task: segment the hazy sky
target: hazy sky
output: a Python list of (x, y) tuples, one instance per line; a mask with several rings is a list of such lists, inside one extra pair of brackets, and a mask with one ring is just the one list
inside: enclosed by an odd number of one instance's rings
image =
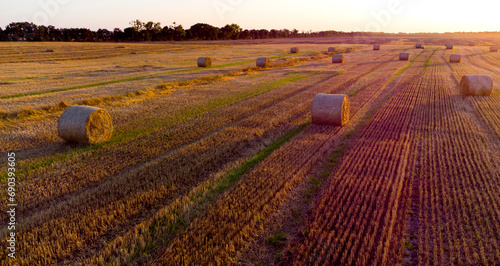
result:
[(170, 25), (175, 22), (187, 28), (196, 23), (206, 23), (220, 27), (234, 22), (244, 29), (291, 29), (320, 31), (321, 30), (405, 32), (491, 31), (500, 31), (500, 1), (483, 0), (467, 1), (421, 0), (392, 0), (376, 1), (360, 0), (356, 1), (298, 0), (169, 0), (79, 0), (20, 0), (12, 1), (2, 0), (0, 15), (0, 27), (4, 28), (11, 22), (28, 21), (40, 25), (53, 25), (60, 28), (71, 27), (83, 27), (92, 29), (105, 28), (111, 30), (116, 27), (123, 28), (128, 27), (130, 21), (135, 20), (161, 22), (162, 26)]

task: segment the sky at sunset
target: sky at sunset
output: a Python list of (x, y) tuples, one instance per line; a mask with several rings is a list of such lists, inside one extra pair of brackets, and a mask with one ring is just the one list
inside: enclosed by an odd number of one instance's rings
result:
[(365, 0), (351, 1), (313, 0), (309, 1), (285, 0), (203, 0), (166, 1), (156, 0), (88, 0), (84, 1), (68, 0), (21, 0), (17, 1), (3, 1), (0, 13), (0, 27), (4, 28), (11, 22), (29, 21), (39, 25), (53, 25), (59, 28), (88, 28), (95, 30), (102, 28), (112, 29), (130, 27), (129, 22), (135, 20), (160, 22), (163, 27), (175, 22), (187, 28), (196, 23), (206, 23), (219, 27), (236, 22), (242, 29), (295, 29), (309, 31), (333, 30), (346, 31), (420, 32), (495, 31), (500, 31), (499, 1), (488, 1), (480, 0), (470, 1), (404, 0), (371, 1)]

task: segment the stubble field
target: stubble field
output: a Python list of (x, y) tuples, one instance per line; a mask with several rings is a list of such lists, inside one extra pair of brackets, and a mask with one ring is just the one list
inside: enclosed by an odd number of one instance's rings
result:
[[(500, 41), (493, 38), (452, 38), (454, 49), (445, 49), (446, 38), (430, 37), (426, 39), (313, 39), (250, 41), (166, 43), (0, 43), (0, 153), (16, 153), (16, 260), (7, 260), (7, 248), (0, 251), (2, 265), (149, 264), (155, 265), (260, 264), (306, 265), (319, 264), (447, 265), (500, 264), (500, 64), (500, 53), (489, 53), (489, 45)], [(114, 131), (111, 140), (93, 145), (67, 143), (57, 136), (57, 119), (66, 107), (79, 104), (106, 108), (113, 119)], [(350, 122), (344, 127), (311, 124), (311, 102), (317, 93), (347, 94), (350, 99)], [(493, 94), (486, 97), (461, 97), (459, 87), (460, 78), (466, 74), (489, 74), (494, 80)], [(331, 64), (330, 45), (345, 56), (345, 64)], [(212, 56), (213, 67), (197, 68), (196, 59), (201, 56)], [(271, 68), (255, 68), (255, 59), (262, 56), (271, 57)], [(7, 162), (2, 160), (0, 175), (3, 188), (7, 182)], [(0, 233), (0, 245), (6, 248), (9, 231), (2, 225)], [(8, 222), (7, 205), (2, 203), (0, 216), (3, 224)], [(448, 63), (452, 53), (462, 54), (462, 63)], [(411, 52), (410, 61), (399, 61), (399, 52)], [(7, 190), (2, 188), (0, 195), (3, 203), (8, 199)], [(425, 49), (414, 49), (415, 42), (425, 42)], [(380, 52), (372, 50), (372, 43), (382, 43)], [(291, 46), (299, 46), (299, 54), (289, 54)]]

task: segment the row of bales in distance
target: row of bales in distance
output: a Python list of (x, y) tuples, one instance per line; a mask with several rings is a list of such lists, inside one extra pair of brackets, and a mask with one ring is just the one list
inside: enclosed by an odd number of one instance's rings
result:
[[(106, 110), (90, 106), (69, 106), (58, 119), (57, 127), (59, 137), (69, 142), (74, 142), (86, 144), (96, 144), (110, 139), (112, 135), (113, 129), (112, 118)], [(343, 126), (347, 124), (350, 118), (349, 110), (350, 102), (349, 97), (344, 94), (316, 94), (313, 100), (311, 108), (312, 124), (323, 124), (337, 126)], [(493, 89), (493, 79), (488, 75), (473, 74), (475, 75), (464, 75), (461, 80), (460, 85), (460, 93), (464, 96), (486, 96), (490, 95)], [(270, 66), (270, 57), (259, 57), (256, 61), (257, 67), (266, 68)], [(199, 57), (197, 63), (199, 67), (210, 67), (213, 60), (209, 57)], [(344, 54), (333, 54), (332, 59), (332, 63), (344, 63)], [(450, 57), (450, 62), (455, 63), (460, 63), (461, 59), (461, 54), (452, 54)], [(409, 61), (410, 53), (403, 52), (399, 56), (399, 60)], [(497, 52), (499, 48), (498, 46), (490, 46), (490, 52)], [(298, 47), (292, 47), (289, 53), (298, 53)], [(328, 53), (335, 53), (335, 47), (328, 47)], [(417, 43), (414, 48), (423, 49), (424, 47), (421, 43)], [(447, 42), (446, 49), (453, 49), (453, 44)], [(372, 50), (380, 50), (380, 44), (375, 44)]]

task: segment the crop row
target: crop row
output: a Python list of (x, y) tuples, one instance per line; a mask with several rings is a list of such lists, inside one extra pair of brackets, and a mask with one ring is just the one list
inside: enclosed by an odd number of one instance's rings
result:
[[(27, 197), (19, 199), (23, 202), (20, 212), (23, 229), (18, 240), (25, 244), (19, 251), (21, 257), (27, 258), (25, 262), (38, 261), (45, 263), (61, 262), (65, 259), (93, 250), (98, 250), (105, 244), (97, 239), (118, 237), (139, 222), (151, 216), (156, 210), (188, 192), (190, 188), (204, 180), (223, 165), (234, 161), (253, 149), (262, 145), (262, 140), (268, 138), (272, 140), (305, 121), (308, 109), (303, 101), (302, 93), (311, 89), (311, 86), (296, 86), (299, 84), (285, 85), (279, 90), (274, 90), (262, 97), (255, 97), (210, 114), (214, 122), (202, 119), (203, 123), (181, 124), (170, 132), (154, 131), (154, 137), (131, 143), (122, 149), (116, 150), (106, 148), (120, 148), (112, 145), (105, 146), (88, 154), (84, 153), (74, 159), (59, 162), (20, 188)], [(336, 78), (329, 73), (317, 76), (316, 82), (320, 82)], [(180, 138), (178, 144), (187, 143), (176, 148), (167, 145), (175, 145), (176, 138)], [(148, 162), (134, 166), (129, 164), (144, 161)]]
[[(193, 264), (203, 264), (213, 262), (235, 262), (238, 254), (257, 236), (262, 228), (264, 219), (275, 212), (284, 201), (291, 190), (304, 180), (311, 170), (321, 159), (332, 145), (338, 134), (339, 129), (334, 127), (311, 125), (289, 143), (270, 155), (264, 162), (251, 172), (232, 190), (222, 198), (202, 217), (196, 220), (167, 247), (160, 254), (154, 263)], [(352, 87), (357, 87), (357, 82), (349, 85), (339, 87), (332, 84), (332, 88), (322, 88), (303, 94), (309, 105), (313, 95), (317, 93), (345, 93)], [(388, 76), (384, 81), (380, 80), (368, 88), (360, 90), (351, 98), (355, 99), (367, 100), (366, 94), (373, 96), (385, 87)], [(366, 102), (351, 110), (354, 116)], [(377, 63), (373, 70), (381, 66)], [(373, 82), (369, 78), (366, 83)]]

